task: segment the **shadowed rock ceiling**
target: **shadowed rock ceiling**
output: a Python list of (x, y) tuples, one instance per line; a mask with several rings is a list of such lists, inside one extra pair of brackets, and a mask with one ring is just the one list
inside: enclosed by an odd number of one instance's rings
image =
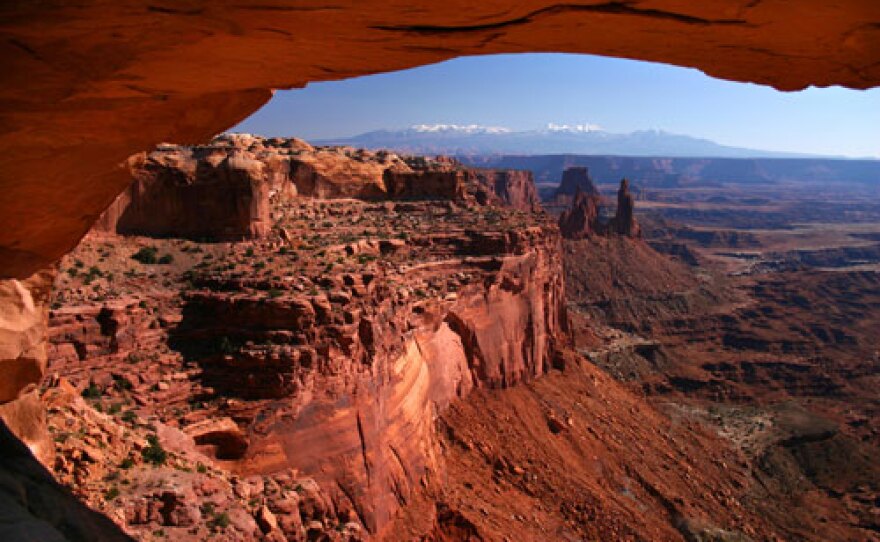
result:
[(3, 150), (0, 166), (0, 217), (0, 254), (3, 277), (26, 277), (72, 248), (98, 215), (127, 184), (125, 158), (162, 141), (198, 142), (237, 123), (268, 100), (273, 88), (301, 87), (307, 83), (407, 68), (464, 55), (534, 51), (575, 52), (641, 59), (695, 67), (715, 77), (770, 85), (785, 91), (832, 84), (862, 89), (880, 85), (880, 3), (870, 0), (737, 0), (706, 2), (676, 0), (558, 3), (542, 1), (392, 1), (326, 2), (282, 0), (242, 1), (23, 1), (4, 2), (0, 29), (4, 83), (0, 91), (0, 140)]

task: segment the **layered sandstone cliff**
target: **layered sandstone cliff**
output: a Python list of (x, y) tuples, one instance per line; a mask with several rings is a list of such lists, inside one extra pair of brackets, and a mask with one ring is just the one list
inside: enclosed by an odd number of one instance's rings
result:
[(96, 227), (105, 231), (129, 235), (220, 240), (235, 240), (264, 237), (271, 231), (271, 201), (279, 202), (297, 196), (325, 199), (354, 198), (374, 200), (430, 198), (506, 206), (526, 211), (539, 210), (540, 204), (531, 174), (527, 171), (464, 168), (452, 159), (402, 158), (390, 152), (337, 147), (316, 148), (296, 138), (264, 138), (241, 134), (223, 134), (207, 145), (193, 146), (164, 145), (151, 152), (131, 159), (132, 183), (101, 216)]
[[(97, 405), (134, 404), (137, 415), (180, 430), (171, 441), (161, 428), (160, 442), (176, 444), (186, 453), (209, 465), (220, 472), (252, 479), (292, 472), (299, 485), (313, 484), (323, 512), (314, 517), (312, 504), (280, 505), (270, 498), (266, 505), (285, 524), (276, 531), (295, 540), (306, 535), (310, 521), (329, 533), (337, 523), (361, 526), (364, 534), (381, 532), (405, 505), (443, 473), (435, 421), (439, 413), (477, 388), (506, 388), (546, 374), (558, 349), (568, 343), (560, 237), (551, 219), (540, 210), (529, 173), (468, 169), (446, 159), (405, 158), (350, 149), (298, 149), (288, 155), (284, 142), (238, 138), (234, 145), (159, 149), (150, 160), (159, 165), (159, 180), (185, 177), (180, 171), (197, 171), (188, 183), (157, 182), (156, 201), (174, 197), (181, 187), (200, 184), (198, 161), (226, 162), (232, 156), (259, 162), (249, 178), (264, 192), (268, 230), (245, 241), (222, 243), (182, 239), (163, 230), (151, 238), (113, 235), (99, 228), (63, 263), (50, 320), (50, 371), (60, 373)], [(156, 495), (123, 491), (123, 497), (110, 501), (89, 497), (133, 533), (158, 527), (178, 529), (178, 516), (150, 515)], [(72, 449), (65, 448), (66, 465), (60, 474), (86, 484), (95, 475), (80, 470)], [(180, 206), (156, 206), (156, 223), (175, 225)], [(293, 172), (302, 164), (323, 164), (305, 180)], [(165, 257), (162, 263), (132, 259), (146, 249)], [(115, 439), (107, 421), (97, 421), (97, 433)], [(232, 499), (222, 504), (233, 516), (242, 504)], [(144, 287), (157, 272), (163, 276), (162, 286)], [(252, 536), (245, 524), (234, 527), (245, 540)], [(147, 463), (131, 476), (149, 476)], [(356, 166), (364, 174), (343, 182)], [(286, 171), (273, 177), (265, 171)]]

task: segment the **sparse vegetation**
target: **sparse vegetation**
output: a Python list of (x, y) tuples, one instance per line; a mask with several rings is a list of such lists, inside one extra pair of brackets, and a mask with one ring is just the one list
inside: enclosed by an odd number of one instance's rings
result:
[(102, 397), (102, 391), (94, 382), (90, 382), (88, 387), (83, 390), (81, 394), (83, 398), (90, 399), (96, 399)]
[(167, 461), (168, 455), (166, 450), (161, 445), (157, 436), (153, 434), (147, 436), (148, 446), (142, 450), (142, 456), (145, 461), (156, 466), (164, 465)]
[(215, 513), (209, 523), (212, 528), (225, 529), (230, 525), (230, 519), (228, 513), (224, 512), (220, 513)]
[(105, 494), (104, 497), (106, 501), (111, 501), (115, 499), (119, 496), (120, 492), (118, 488), (116, 486), (112, 486)]
[(156, 264), (158, 260), (157, 257), (158, 250), (154, 247), (143, 247), (131, 257), (133, 259), (143, 264)]

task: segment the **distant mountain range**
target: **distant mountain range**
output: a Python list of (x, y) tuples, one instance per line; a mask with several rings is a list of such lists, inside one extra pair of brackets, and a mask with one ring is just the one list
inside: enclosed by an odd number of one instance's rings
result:
[(623, 134), (605, 131), (594, 125), (563, 125), (549, 124), (543, 129), (516, 131), (500, 127), (446, 124), (427, 125), (423, 124), (400, 130), (377, 130), (351, 137), (312, 141), (317, 144), (332, 145), (345, 145), (373, 149), (387, 149), (411, 154), (480, 155), (498, 154), (517, 155), (565, 154), (669, 157), (782, 158), (794, 158), (819, 157), (814, 155), (766, 151), (726, 146), (708, 140), (656, 130), (646, 130)]

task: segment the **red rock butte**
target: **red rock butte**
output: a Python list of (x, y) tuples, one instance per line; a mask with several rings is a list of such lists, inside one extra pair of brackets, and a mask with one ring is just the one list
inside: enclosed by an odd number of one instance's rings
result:
[(16, 2), (3, 5), (2, 50), (4, 80), (0, 118), (0, 142), (3, 146), (0, 212), (5, 224), (0, 233), (3, 277), (23, 279), (68, 252), (129, 181), (123, 165), (127, 157), (164, 141), (199, 142), (235, 124), (269, 100), (272, 89), (300, 87), (311, 81), (332, 80), (413, 67), (464, 55), (527, 52), (588, 53), (668, 63), (697, 68), (714, 77), (758, 83), (785, 90), (834, 85), (864, 89), (880, 85), (880, 3), (863, 0), (805, 0), (794, 10), (786, 2), (734, 0), (706, 3), (653, 0), (559, 4), (536, 0), (521, 2), (359, 2), (342, 5), (274, 0), (259, 3), (151, 2), (103, 3), (88, 1), (73, 4), (58, 1)]

